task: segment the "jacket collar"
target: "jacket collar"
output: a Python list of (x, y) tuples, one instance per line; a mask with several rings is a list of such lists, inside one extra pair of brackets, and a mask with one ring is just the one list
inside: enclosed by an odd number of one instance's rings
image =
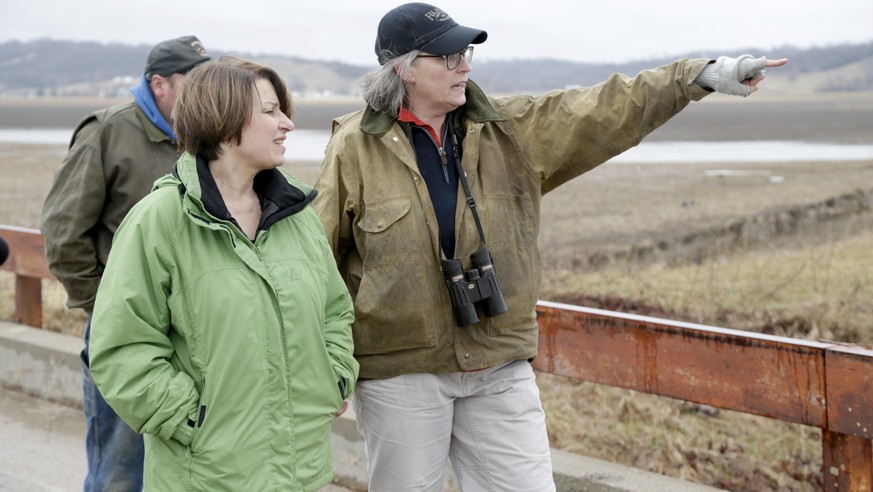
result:
[[(465, 93), (467, 102), (457, 110), (468, 120), (479, 123), (504, 120), (503, 116), (496, 111), (480, 87), (472, 81), (468, 80)], [(367, 105), (359, 128), (365, 133), (375, 135), (383, 135), (390, 129), (397, 119), (386, 112), (380, 112)]]
[[(300, 182), (292, 183), (290, 177), (277, 169), (269, 169), (261, 172), (255, 177), (254, 187), (261, 202), (262, 216), (258, 229), (267, 229), (273, 224), (284, 218), (302, 211), (317, 196), (317, 191)], [(235, 222), (228, 210), (205, 160), (199, 156), (195, 157), (186, 151), (177, 162), (170, 180), (159, 180), (155, 187), (160, 187), (172, 184), (178, 186), (180, 193), (191, 197), (203, 210), (216, 219)]]
[(134, 103), (135, 110), (135, 114), (150, 141), (155, 142), (160, 142), (165, 141), (174, 143), (175, 141), (167, 135), (151, 121), (139, 105)]

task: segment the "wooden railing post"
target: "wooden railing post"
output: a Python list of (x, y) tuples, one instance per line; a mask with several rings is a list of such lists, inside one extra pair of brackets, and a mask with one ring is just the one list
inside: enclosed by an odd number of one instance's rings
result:
[(41, 279), (51, 279), (55, 278), (48, 267), (44, 250), (44, 239), (39, 230), (4, 225), (0, 225), (0, 235), (9, 246), (9, 256), (0, 268), (15, 273), (15, 318), (18, 322), (35, 327), (42, 327), (43, 318), (42, 311), (42, 294)]
[(823, 489), (828, 492), (836, 492), (851, 491), (864, 492), (873, 490), (873, 451), (871, 451), (871, 441), (862, 437), (853, 436), (822, 430), (823, 471)]
[(824, 490), (836, 492), (849, 491), (873, 491), (873, 453), (871, 443), (873, 436), (873, 414), (870, 410), (873, 403), (873, 371), (871, 365), (873, 350), (859, 345), (834, 344), (825, 351), (827, 400), (827, 426), (822, 431), (823, 474)]
[(15, 293), (16, 301), (16, 311), (15, 316), (17, 322), (34, 327), (42, 327), (42, 292), (41, 279), (19, 275), (16, 275), (16, 289)]

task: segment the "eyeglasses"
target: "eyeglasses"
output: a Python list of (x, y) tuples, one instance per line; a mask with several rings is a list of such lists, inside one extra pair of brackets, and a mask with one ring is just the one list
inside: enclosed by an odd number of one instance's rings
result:
[(441, 57), (445, 59), (446, 66), (448, 70), (454, 70), (459, 66), (462, 56), (468, 63), (472, 63), (474, 47), (472, 46), (468, 46), (462, 51), (457, 53), (446, 55), (417, 55), (421, 58), (437, 58)]

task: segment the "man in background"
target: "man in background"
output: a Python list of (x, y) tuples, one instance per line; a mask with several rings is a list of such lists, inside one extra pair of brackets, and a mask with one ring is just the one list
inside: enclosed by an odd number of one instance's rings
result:
[(68, 295), (67, 308), (82, 308), (88, 316), (84, 332), (84, 348), (82, 352), (84, 401), (83, 405), (87, 423), (87, 449), (88, 469), (84, 491), (137, 491), (142, 490), (143, 438), (129, 428), (106, 403), (91, 379), (88, 354), (91, 316), (98, 287), (115, 231), (132, 206), (149, 193), (156, 179), (169, 173), (179, 156), (171, 112), (186, 73), (194, 67), (211, 59), (196, 36), (185, 36), (158, 43), (150, 52), (139, 84), (131, 89), (135, 99), (89, 114), (74, 129), (68, 153), (56, 172), (43, 207), (41, 219), (49, 267), (63, 285)]

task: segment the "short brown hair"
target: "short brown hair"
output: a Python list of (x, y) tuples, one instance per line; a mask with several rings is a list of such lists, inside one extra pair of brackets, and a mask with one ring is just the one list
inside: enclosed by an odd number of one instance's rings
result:
[(239, 144), (244, 126), (249, 120), (253, 110), (253, 97), (256, 93), (256, 80), (264, 79), (271, 83), (278, 97), (280, 110), (290, 118), (292, 114), (292, 101), (284, 80), (272, 69), (254, 62), (233, 57), (225, 56), (216, 61), (201, 63), (188, 73), (173, 109), (174, 121), (174, 130), (177, 136), (179, 149), (203, 157), (208, 161), (216, 160), (220, 152), (220, 145), (233, 139)]

